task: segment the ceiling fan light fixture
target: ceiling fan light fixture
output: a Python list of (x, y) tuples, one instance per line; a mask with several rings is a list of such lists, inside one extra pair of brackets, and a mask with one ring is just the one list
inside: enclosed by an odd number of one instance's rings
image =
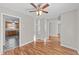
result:
[(39, 15), (37, 16), (42, 15), (42, 11), (36, 11), (36, 14)]
[(43, 14), (41, 13), (47, 13), (49, 12), (45, 9), (50, 5), (48, 4), (47, 3), (43, 5), (41, 4), (36, 5), (33, 3), (30, 4), (37, 10), (31, 11), (29, 12), (36, 12), (36, 15), (40, 16), (41, 15)]
[(42, 11), (39, 11), (39, 14), (42, 15)]
[(37, 10), (36, 12), (37, 16), (39, 13)]

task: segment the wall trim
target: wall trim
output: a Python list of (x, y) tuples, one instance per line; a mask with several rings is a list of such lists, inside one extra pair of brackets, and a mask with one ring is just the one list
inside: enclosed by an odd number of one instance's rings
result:
[(74, 48), (67, 45), (61, 43), (61, 46), (63, 46), (74, 50), (78, 52), (79, 53), (79, 51), (76, 49), (78, 48)]
[(25, 43), (26, 44), (21, 44), (19, 47), (23, 46), (30, 43), (34, 41), (35, 40), (32, 40)]
[(79, 55), (79, 51), (77, 49), (77, 51)]
[[(3, 17), (5, 15), (12, 17), (18, 18), (20, 23), (19, 24), (20, 28), (19, 29), (20, 34), (19, 39), (20, 37), (19, 42), (20, 45), (21, 35), (21, 17), (13, 15), (6, 13), (1, 13), (1, 52), (3, 52), (3, 46), (4, 42), (3, 41), (5, 38), (4, 33), (5, 35), (5, 32), (4, 23), (5, 25)], [(17, 47), (16, 46), (16, 48), (17, 48)], [(12, 49), (13, 49), (13, 48), (12, 47)]]
[(79, 50), (77, 49), (76, 49), (78, 53), (79, 55)]

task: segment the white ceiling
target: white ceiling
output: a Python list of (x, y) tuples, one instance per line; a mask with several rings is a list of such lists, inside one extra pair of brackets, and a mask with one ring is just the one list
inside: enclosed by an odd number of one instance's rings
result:
[[(56, 17), (65, 12), (70, 11), (79, 8), (79, 3), (49, 3), (50, 6), (48, 7), (48, 14), (44, 14), (42, 16), (39, 16), (39, 17), (45, 17), (45, 18), (47, 17), (48, 18)], [(31, 16), (36, 17), (37, 15), (34, 13), (30, 13), (29, 10), (33, 10), (34, 8), (29, 3), (0, 3), (0, 5), (1, 7), (5, 7), (26, 14), (26, 15), (31, 15)], [(46, 17), (45, 16), (46, 16)]]

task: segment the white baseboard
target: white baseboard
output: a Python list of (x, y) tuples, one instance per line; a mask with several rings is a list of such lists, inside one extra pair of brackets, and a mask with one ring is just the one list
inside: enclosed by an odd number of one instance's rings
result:
[(79, 51), (77, 49), (77, 51), (79, 55)]
[(69, 45), (61, 44), (61, 46), (63, 46), (74, 50), (79, 51), (77, 49), (70, 46)]
[(61, 44), (61, 46), (63, 46), (74, 50), (77, 51), (78, 55), (79, 54), (79, 50), (76, 48), (74, 48), (64, 44)]
[(79, 49), (77, 49), (78, 55), (79, 53)]
[(20, 47), (30, 43), (34, 41), (32, 39), (31, 41), (24, 43), (26, 44), (21, 44)]

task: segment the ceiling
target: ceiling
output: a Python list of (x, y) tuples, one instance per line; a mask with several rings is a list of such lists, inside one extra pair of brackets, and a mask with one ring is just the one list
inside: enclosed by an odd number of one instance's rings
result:
[[(79, 3), (49, 3), (50, 6), (48, 8), (48, 14), (43, 14), (42, 16), (38, 16), (41, 17), (46, 18), (54, 18), (65, 12), (73, 10), (79, 8)], [(24, 15), (29, 15), (34, 17), (38, 17), (36, 14), (35, 13), (31, 13), (28, 11), (35, 9), (28, 3), (0, 3), (0, 4), (1, 7), (5, 7), (10, 9), (26, 14)]]

